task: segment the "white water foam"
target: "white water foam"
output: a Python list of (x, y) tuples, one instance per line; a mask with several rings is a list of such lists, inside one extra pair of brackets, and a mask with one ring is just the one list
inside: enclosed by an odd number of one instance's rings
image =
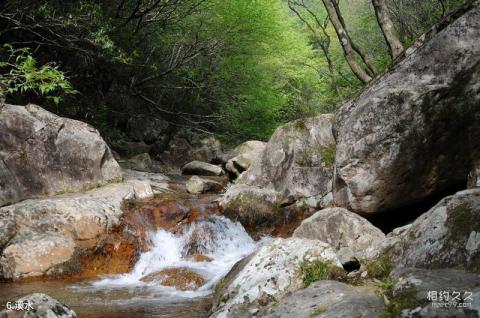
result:
[[(266, 241), (255, 242), (245, 231), (241, 224), (230, 220), (222, 216), (213, 216), (206, 220), (186, 225), (178, 236), (164, 230), (159, 230), (151, 234), (152, 248), (141, 255), (133, 270), (126, 274), (107, 277), (93, 283), (93, 287), (100, 288), (146, 287), (158, 289), (170, 296), (198, 297), (210, 294), (214, 285), (225, 275), (237, 261), (253, 252), (256, 247)], [(180, 291), (170, 287), (159, 286), (157, 282), (145, 283), (140, 279), (149, 274), (161, 271), (164, 268), (186, 268), (199, 274), (205, 279), (206, 283), (196, 291)], [(196, 252), (212, 258), (212, 262), (194, 262), (186, 258), (189, 248), (193, 248)]]

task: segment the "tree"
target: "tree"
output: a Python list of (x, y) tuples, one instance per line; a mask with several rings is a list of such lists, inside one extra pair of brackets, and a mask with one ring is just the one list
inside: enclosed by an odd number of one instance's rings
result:
[(389, 49), (390, 54), (392, 59), (396, 59), (403, 51), (403, 46), (398, 38), (392, 21), (390, 18), (388, 11), (386, 0), (372, 0), (372, 4), (373, 4), (378, 23), (382, 31), (384, 37)]
[[(337, 3), (333, 0), (322, 0), (328, 14), (331, 22), (335, 30), (340, 43), (341, 43), (345, 58), (350, 67), (352, 71), (357, 77), (360, 80), (364, 83), (371, 81), (373, 75), (372, 68), (367, 62), (365, 57), (355, 45), (351, 39), (348, 33), (346, 28)], [(355, 53), (359, 54), (367, 67), (368, 71), (363, 69), (356, 60)]]
[[(288, 5), (291, 11), (293, 11), (298, 18), (303, 22), (316, 38), (317, 42), (320, 47), (323, 54), (327, 62), (329, 73), (331, 78), (332, 86), (338, 96), (342, 95), (340, 91), (337, 79), (337, 70), (335, 66), (331, 55), (330, 50), (331, 39), (328, 33), (327, 28), (330, 22), (328, 15), (323, 20), (316, 14), (305, 4), (304, 0), (288, 0)], [(316, 28), (310, 23), (308, 19), (304, 17), (296, 7), (297, 6), (301, 8), (306, 11), (308, 15), (312, 18), (317, 28)], [(317, 29), (318, 27), (321, 31), (320, 35)]]

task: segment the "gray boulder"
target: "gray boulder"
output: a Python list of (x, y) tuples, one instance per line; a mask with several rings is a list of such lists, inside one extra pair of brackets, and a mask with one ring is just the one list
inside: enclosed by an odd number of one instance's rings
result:
[(321, 196), (331, 191), (331, 180), (333, 173), (333, 166), (335, 154), (335, 143), (332, 132), (333, 115), (325, 114), (310, 118), (300, 119), (277, 128), (267, 144), (260, 161), (256, 161), (249, 169), (238, 178), (237, 183), (267, 188), (279, 192), (284, 196), (305, 197), (317, 195)]
[(193, 161), (188, 163), (182, 167), (182, 174), (185, 175), (191, 175), (212, 176), (219, 176), (224, 174), (224, 172), (222, 168), (216, 165), (200, 161)]
[(369, 85), (356, 99), (343, 105), (337, 114), (334, 128), (337, 145), (335, 166), (334, 197), (336, 204), (355, 212), (372, 213), (398, 208), (418, 201), (465, 182), (474, 158), (480, 158), (480, 98), (478, 87), (480, 76), (480, 2), (476, 1), (459, 17), (451, 23), (433, 30), (430, 34), (430, 39)]
[(59, 117), (35, 105), (30, 104), (25, 106), (4, 105), (0, 115), (0, 206), (13, 203), (28, 198), (49, 195), (61, 192), (72, 192), (92, 187), (109, 182), (116, 182), (121, 180), (121, 171), (108, 146), (94, 128), (84, 123), (74, 120)]
[(35, 293), (23, 297), (14, 302), (19, 303), (24, 305), (24, 308), (28, 308), (28, 310), (19, 311), (17, 310), (10, 310), (6, 309), (0, 312), (0, 318), (76, 318), (77, 316), (73, 310), (66, 305), (56, 300), (45, 294), (39, 293)]
[(233, 152), (234, 157), (228, 160), (226, 164), (226, 170), (238, 177), (241, 173), (249, 169), (253, 162), (259, 161), (266, 147), (266, 142), (252, 140), (243, 143), (235, 148)]
[(383, 298), (381, 297), (370, 288), (364, 287), (354, 287), (337, 281), (323, 280), (314, 283), (307, 288), (295, 292), (281, 300), (268, 314), (261, 316), (267, 318), (313, 317), (324, 318), (352, 317), (361, 318), (370, 318), (379, 317), (383, 310), (384, 304)]
[(310, 217), (304, 220), (301, 224), (295, 231), (293, 235), (295, 237), (320, 240), (329, 244), (334, 248), (341, 262), (344, 263), (353, 259), (360, 258), (369, 247), (385, 238), (383, 232), (374, 226), (367, 220), (349, 211), (342, 208), (328, 208), (317, 212)]
[(186, 186), (187, 193), (188, 192), (193, 194), (208, 193), (216, 193), (220, 192), (224, 188), (222, 184), (216, 181), (204, 178), (201, 178), (197, 176), (193, 176), (187, 181)]

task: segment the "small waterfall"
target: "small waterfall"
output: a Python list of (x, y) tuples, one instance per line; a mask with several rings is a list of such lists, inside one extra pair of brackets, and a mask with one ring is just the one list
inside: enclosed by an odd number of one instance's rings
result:
[[(185, 225), (178, 234), (174, 234), (161, 229), (149, 234), (153, 247), (141, 255), (134, 268), (130, 273), (108, 277), (92, 283), (97, 288), (147, 287), (161, 289), (165, 292), (182, 296), (192, 297), (203, 296), (211, 293), (213, 287), (231, 268), (237, 261), (253, 252), (260, 242), (255, 242), (246, 232), (240, 223), (232, 221), (222, 216), (213, 216), (204, 220)], [(145, 283), (141, 279), (147, 275), (158, 272), (168, 268), (185, 268), (201, 275), (205, 280), (205, 284), (194, 292), (190, 291), (182, 292), (170, 287), (164, 287), (155, 283)], [(211, 258), (211, 262), (194, 262), (190, 257), (194, 254), (200, 254)]]

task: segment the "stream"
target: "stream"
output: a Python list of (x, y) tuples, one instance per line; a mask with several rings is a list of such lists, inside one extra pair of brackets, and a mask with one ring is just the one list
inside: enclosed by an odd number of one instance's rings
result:
[[(151, 242), (151, 248), (140, 256), (134, 267), (129, 273), (98, 277), (94, 280), (82, 281), (57, 281), (14, 283), (2, 283), (0, 291), (0, 304), (12, 301), (26, 294), (37, 292), (46, 293), (71, 307), (80, 318), (111, 317), (206, 317), (210, 308), (214, 286), (231, 268), (237, 261), (251, 253), (256, 247), (267, 239), (256, 242), (247, 234), (242, 226), (222, 216), (211, 216), (198, 221), (183, 225), (180, 231), (174, 234), (162, 229), (153, 230), (148, 234)], [(166, 269), (180, 269), (192, 275), (200, 285), (197, 290), (180, 290), (173, 287), (160, 285), (159, 281), (165, 277), (157, 274)], [(191, 254), (200, 255), (209, 261), (200, 261), (192, 259)], [(186, 286), (190, 287), (191, 282), (186, 281)], [(179, 277), (184, 277), (183, 272), (179, 272)]]

